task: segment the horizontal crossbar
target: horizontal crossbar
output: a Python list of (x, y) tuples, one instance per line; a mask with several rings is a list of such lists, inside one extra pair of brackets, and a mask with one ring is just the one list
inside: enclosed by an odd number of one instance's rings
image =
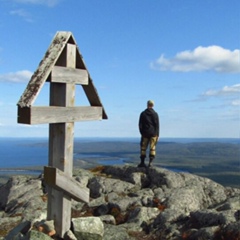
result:
[(65, 173), (58, 169), (53, 167), (49, 167), (45, 166), (44, 169), (44, 179), (47, 185), (59, 191), (61, 191), (72, 198), (77, 201), (83, 201), (87, 203), (89, 202), (89, 189), (80, 185), (80, 183), (65, 174)]
[(102, 107), (85, 106), (83, 107), (65, 107), (49, 106), (45, 107), (37, 106), (33, 106), (31, 107), (23, 107), (25, 108), (18, 107), (18, 123), (28, 124), (32, 125), (33, 124), (59, 123), (63, 123), (72, 122), (82, 121), (101, 120), (102, 118)]

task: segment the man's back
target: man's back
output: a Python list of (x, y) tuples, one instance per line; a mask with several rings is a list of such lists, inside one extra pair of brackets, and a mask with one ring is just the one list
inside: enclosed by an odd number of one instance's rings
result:
[(141, 150), (140, 148), (141, 153), (140, 155), (141, 163), (137, 166), (140, 167), (146, 167), (145, 163), (146, 153), (148, 146), (150, 146), (149, 153), (149, 165), (147, 166), (151, 167), (152, 166), (152, 162), (155, 157), (156, 153), (156, 146), (159, 136), (159, 118), (157, 112), (155, 112), (153, 108), (154, 104), (155, 103), (151, 100), (150, 99), (147, 103), (147, 109), (146, 109), (142, 112), (141, 113), (139, 119), (139, 130), (141, 134), (141, 140), (140, 144)]
[(147, 108), (141, 113), (139, 121), (139, 128), (141, 135), (145, 137), (149, 137), (158, 136), (159, 134), (159, 120), (158, 115), (154, 110), (153, 108)]

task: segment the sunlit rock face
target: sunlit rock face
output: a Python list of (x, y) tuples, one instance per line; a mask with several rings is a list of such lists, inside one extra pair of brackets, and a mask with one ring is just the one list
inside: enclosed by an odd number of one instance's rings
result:
[[(179, 173), (160, 168), (139, 168), (132, 166), (105, 166), (90, 170), (77, 169), (74, 173), (74, 178), (84, 187), (88, 187), (90, 191), (90, 203), (72, 201), (72, 219), (71, 228), (66, 234), (65, 239), (76, 239), (80, 236), (84, 236), (84, 239), (146, 239), (192, 239), (237, 239), (240, 235), (239, 227), (240, 217), (240, 189), (225, 187), (211, 180), (188, 173)], [(41, 175), (38, 179), (24, 176), (14, 176), (5, 184), (0, 187), (0, 205), (1, 209), (0, 216), (0, 235), (4, 240), (4, 237), (14, 237), (30, 239), (38, 233), (35, 232), (42, 229), (41, 234), (45, 234), (47, 240), (51, 233), (55, 233), (53, 228), (43, 229), (47, 224), (47, 188)], [(90, 223), (91, 228), (87, 227)]]

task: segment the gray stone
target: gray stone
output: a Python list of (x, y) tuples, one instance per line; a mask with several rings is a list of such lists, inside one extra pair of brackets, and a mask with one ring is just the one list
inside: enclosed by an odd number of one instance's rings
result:
[(106, 178), (98, 176), (89, 180), (88, 187), (90, 190), (90, 196), (93, 198), (97, 198), (101, 196), (103, 194), (108, 194), (112, 192), (115, 192), (119, 194), (121, 193), (124, 194), (134, 187), (134, 185), (130, 183), (123, 181), (115, 179)]
[(1, 207), (5, 210), (5, 215), (8, 216), (13, 215), (17, 215), (21, 216), (25, 220), (31, 220), (35, 218), (38, 219), (47, 215), (42, 213), (45, 212), (46, 214), (47, 203), (43, 201), (42, 195), (43, 197), (42, 183), (41, 179), (37, 178), (32, 178), (24, 176), (14, 176), (6, 184), (1, 186), (0, 190), (4, 192), (5, 196), (3, 197), (1, 193), (0, 202)]
[(106, 203), (106, 196), (103, 195), (99, 197), (91, 200), (88, 204), (89, 207), (97, 207), (98, 206)]
[(41, 232), (33, 230), (31, 230), (26, 236), (24, 239), (25, 240), (52, 240), (52, 238), (45, 234)]
[(240, 195), (236, 195), (238, 196), (232, 197), (228, 199), (222, 204), (221, 204), (215, 208), (219, 211), (228, 210), (232, 209), (235, 210), (240, 210)]
[(100, 218), (102, 222), (107, 224), (116, 225), (116, 221), (114, 217), (111, 215), (102, 215), (104, 216), (100, 216)]
[(154, 228), (157, 228), (161, 226), (168, 225), (169, 223), (177, 221), (181, 215), (182, 214), (178, 213), (180, 212), (173, 209), (166, 209), (160, 213), (159, 214), (154, 220), (153, 223)]
[(139, 198), (135, 197), (130, 197), (126, 196), (124, 197), (120, 197), (116, 199), (111, 201), (112, 202), (109, 202), (111, 206), (114, 206), (118, 208), (123, 212), (127, 211), (130, 207), (134, 205), (137, 206), (135, 205), (139, 205), (141, 204), (141, 200), (140, 202)]
[(73, 227), (73, 232), (77, 239), (92, 240), (102, 240), (103, 238), (104, 231), (104, 227), (103, 223), (99, 217), (83, 217), (85, 218), (80, 218), (72, 219)]
[(94, 215), (97, 216), (107, 215), (109, 213), (110, 209), (110, 208), (109, 204), (102, 204), (96, 208), (94, 212)]
[(172, 189), (172, 191), (168, 196), (166, 203), (166, 207), (170, 209), (172, 209), (180, 213), (180, 214), (184, 214), (188, 215), (190, 212), (195, 211), (202, 208), (202, 200), (201, 193), (201, 189), (200, 189), (185, 187), (186, 188), (182, 188)]
[(77, 239), (71, 230), (68, 230), (64, 235), (64, 240), (77, 240)]
[[(178, 173), (156, 167), (149, 169), (126, 166), (105, 166), (99, 176), (90, 172), (74, 169), (74, 178), (84, 186), (90, 187), (90, 203), (72, 201), (72, 208), (75, 216), (87, 216), (89, 217), (73, 218), (72, 223), (73, 228), (65, 233), (65, 240), (86, 239), (102, 239), (106, 240), (137, 239), (132, 236), (145, 237), (155, 239), (163, 239), (180, 240), (183, 235), (189, 239), (224, 239), (229, 234), (237, 239), (240, 235), (239, 231), (240, 215), (240, 189), (224, 187), (209, 179), (186, 173)], [(31, 226), (46, 220), (46, 209), (47, 205), (45, 192), (47, 188), (43, 188), (43, 179), (20, 176), (15, 176), (6, 183), (0, 186), (0, 205), (1, 209), (0, 216), (0, 233), (8, 231), (16, 239), (22, 240), (31, 239), (50, 239), (47, 235), (22, 227), (27, 220)]]
[(106, 223), (104, 226), (105, 232), (104, 230), (103, 240), (133, 240), (136, 238), (132, 238), (130, 235), (129, 237), (128, 231), (127, 229), (121, 226), (107, 225)]
[(198, 230), (193, 231), (188, 238), (190, 240), (197, 240), (195, 239), (204, 240), (212, 240), (214, 239), (214, 235), (218, 228), (219, 227), (209, 227), (205, 228), (202, 228)]
[(221, 212), (217, 212), (216, 210), (211, 210), (205, 209), (207, 210), (196, 211), (191, 213), (190, 216), (191, 217), (190, 220), (192, 224), (196, 228), (201, 228), (213, 226), (223, 225), (227, 223), (226, 218)]
[(93, 174), (89, 171), (82, 169), (74, 169), (73, 174), (75, 178), (75, 180), (79, 182), (83, 187), (86, 187), (88, 183), (89, 179), (93, 177)]
[(142, 208), (137, 208), (130, 212), (127, 222), (128, 223), (123, 224), (124, 228), (125, 227), (129, 230), (135, 231), (139, 231), (146, 230), (146, 229), (150, 223), (151, 222), (158, 216), (160, 212), (159, 209), (155, 208), (154, 208), (140, 207)]

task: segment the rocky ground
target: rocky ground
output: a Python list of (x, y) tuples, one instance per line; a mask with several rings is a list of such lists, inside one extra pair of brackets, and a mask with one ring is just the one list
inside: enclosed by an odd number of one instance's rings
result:
[[(186, 173), (178, 173), (155, 167), (148, 169), (129, 166), (103, 166), (91, 170), (75, 169), (74, 176), (82, 185), (90, 189), (90, 200), (88, 204), (80, 202), (72, 201), (72, 227), (65, 235), (64, 239), (69, 240), (80, 239), (91, 240), (111, 240), (144, 239), (149, 240), (160, 239), (181, 240), (179, 239), (198, 240), (208, 239), (217, 240), (240, 240), (240, 189), (236, 188), (224, 187), (209, 179)], [(54, 230), (54, 223), (46, 220), (47, 196), (47, 188), (44, 183), (42, 176), (35, 178), (27, 176), (14, 176), (7, 183), (0, 186), (0, 239), (10, 240), (15, 239), (59, 239)]]

